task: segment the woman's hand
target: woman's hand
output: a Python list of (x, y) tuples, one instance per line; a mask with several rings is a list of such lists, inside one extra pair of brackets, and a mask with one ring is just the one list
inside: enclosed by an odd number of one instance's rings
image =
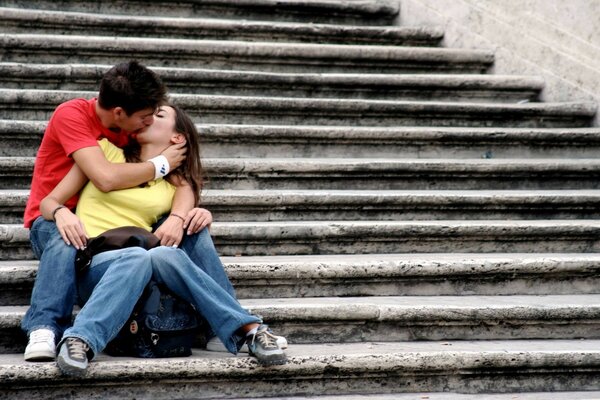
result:
[(72, 245), (79, 250), (85, 248), (88, 238), (83, 224), (79, 218), (67, 207), (63, 207), (56, 211), (54, 215), (56, 225), (63, 239), (67, 245)]
[(210, 226), (213, 221), (211, 212), (206, 209), (202, 208), (194, 208), (188, 212), (185, 218), (185, 221), (183, 225), (184, 229), (187, 229), (187, 234), (190, 235), (198, 232), (206, 227), (210, 228)]
[(184, 230), (183, 226), (184, 224), (184, 218), (172, 214), (158, 227), (154, 233), (160, 240), (161, 245), (166, 246), (177, 247), (181, 242), (183, 236)]

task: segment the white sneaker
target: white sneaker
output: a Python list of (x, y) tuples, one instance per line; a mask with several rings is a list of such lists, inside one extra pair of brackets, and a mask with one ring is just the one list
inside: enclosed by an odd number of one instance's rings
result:
[[(229, 352), (225, 346), (218, 337), (214, 336), (207, 342), (206, 349), (207, 351), (222, 352)], [(276, 341), (280, 349), (284, 350), (288, 348), (288, 343), (286, 338), (282, 336), (276, 336)], [(249, 351), (248, 347), (246, 343), (244, 343), (240, 350), (237, 352), (242, 353), (248, 353)]]
[(50, 329), (38, 329), (31, 332), (29, 337), (29, 341), (24, 354), (24, 360), (29, 361), (50, 361), (55, 359), (56, 355), (55, 335)]

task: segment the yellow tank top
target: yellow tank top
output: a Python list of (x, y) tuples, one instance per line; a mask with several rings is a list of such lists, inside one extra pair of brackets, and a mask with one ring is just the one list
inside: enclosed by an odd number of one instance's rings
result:
[[(90, 237), (94, 237), (110, 229), (125, 226), (137, 226), (150, 231), (152, 226), (160, 217), (171, 209), (173, 197), (175, 192), (175, 187), (168, 182), (161, 178), (150, 182), (145, 186), (112, 191), (107, 193), (102, 192), (89, 181), (82, 191), (77, 206), (76, 213), (84, 224), (87, 233)], [(125, 158), (122, 150), (105, 139), (98, 141), (108, 161), (115, 163), (125, 163)]]

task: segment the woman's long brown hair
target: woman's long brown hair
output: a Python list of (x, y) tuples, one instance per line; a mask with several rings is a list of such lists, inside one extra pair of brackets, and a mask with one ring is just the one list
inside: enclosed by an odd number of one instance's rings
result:
[[(199, 205), (200, 201), (200, 195), (205, 179), (204, 171), (202, 167), (199, 149), (199, 145), (198, 132), (195, 125), (189, 116), (182, 109), (175, 105), (169, 104), (165, 105), (171, 107), (175, 110), (175, 131), (185, 136), (187, 149), (186, 158), (183, 164), (176, 169), (170, 172), (168, 176), (176, 176), (185, 180), (190, 184), (194, 193), (195, 205)], [(127, 162), (141, 162), (140, 156), (141, 148), (137, 140), (131, 139), (128, 145), (123, 148), (125, 157)]]

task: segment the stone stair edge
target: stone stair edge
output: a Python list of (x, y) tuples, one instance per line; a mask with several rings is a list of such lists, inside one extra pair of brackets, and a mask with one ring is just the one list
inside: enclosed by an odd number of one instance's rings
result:
[[(321, 108), (325, 106), (342, 110), (349, 107), (369, 110), (370, 106), (377, 106), (382, 112), (395, 110), (418, 111), (456, 112), (465, 111), (471, 109), (478, 112), (541, 112), (549, 114), (556, 114), (594, 116), (597, 110), (597, 104), (591, 101), (541, 102), (528, 102), (519, 104), (491, 103), (463, 103), (432, 101), (385, 100), (304, 98), (284, 97), (234, 96), (171, 93), (170, 96), (175, 103), (188, 106), (206, 103), (212, 104), (211, 109), (217, 109), (229, 104), (233, 107), (265, 107), (271, 105), (303, 107), (301, 109)], [(5, 104), (17, 101), (24, 103), (57, 105), (65, 101), (75, 98), (91, 98), (96, 96), (98, 92), (85, 91), (42, 89), (0, 89), (0, 101)], [(204, 104), (207, 108), (210, 104)]]
[[(281, 1), (267, 0), (211, 0), (202, 2), (181, 0), (173, 2), (155, 4), (151, 7), (145, 9), (145, 13), (149, 14), (170, 15), (177, 17), (207, 15), (220, 17), (224, 15), (237, 18), (261, 19), (268, 15), (267, 20), (304, 20), (309, 17), (308, 21), (323, 20), (340, 24), (355, 23), (377, 25), (388, 25), (398, 18), (399, 10), (399, 5), (395, 2), (387, 0), (375, 1), (335, 1), (323, 0), (311, 1), (285, 0)], [(134, 1), (125, 1), (120, 3), (118, 8), (113, 5), (106, 7), (97, 2), (89, 2), (51, 1), (42, 1), (38, 0), (35, 4), (36, 8), (60, 11), (68, 10), (81, 12), (114, 13), (127, 15), (136, 12), (141, 5), (147, 6), (148, 2)], [(4, 0), (0, 4), (6, 6), (23, 8), (21, 3)], [(30, 4), (24, 8), (31, 8)]]
[(240, 376), (271, 374), (283, 378), (294, 373), (302, 374), (312, 372), (320, 376), (335, 367), (336, 373), (360, 370), (388, 373), (401, 371), (405, 372), (453, 370), (468, 370), (486, 365), (490, 368), (517, 370), (521, 368), (561, 368), (588, 367), (597, 370), (600, 359), (597, 349), (599, 344), (597, 340), (578, 341), (574, 340), (525, 340), (519, 341), (510, 340), (506, 341), (482, 341), (461, 343), (456, 341), (409, 343), (386, 343), (372, 342), (353, 344), (311, 344), (290, 346), (288, 353), (291, 361), (288, 365), (274, 368), (252, 368), (257, 364), (248, 357), (237, 357), (196, 350), (191, 358), (141, 360), (101, 356), (99, 360), (90, 364), (89, 374), (81, 380), (73, 381), (61, 377), (54, 363), (25, 363), (20, 355), (0, 355), (0, 369), (11, 372), (3, 382), (2, 387), (35, 381), (42, 385), (53, 382), (68, 381), (78, 386), (87, 381), (104, 380), (110, 382), (134, 379), (154, 379), (196, 377), (212, 378), (219, 374), (232, 374)]
[[(357, 85), (364, 87), (373, 86), (394, 87), (436, 87), (474, 89), (495, 89), (499, 90), (524, 89), (539, 91), (544, 88), (544, 79), (538, 76), (521, 75), (458, 74), (454, 73), (441, 74), (437, 73), (427, 74), (337, 73), (291, 72), (277, 72), (223, 69), (193, 68), (148, 66), (159, 74), (166, 83), (188, 82), (196, 80), (209, 82), (214, 81), (232, 81), (271, 84), (279, 84), (283, 83), (296, 85), (305, 84), (320, 85), (324, 84), (344, 86)], [(3, 74), (3, 80), (12, 76), (24, 79), (31, 78), (33, 73), (38, 81), (42, 77), (68, 79), (91, 79), (95, 82), (100, 79), (105, 70), (109, 69), (111, 65), (77, 64), (29, 64), (13, 62), (0, 63), (0, 70)]]
[[(268, 278), (272, 280), (293, 278), (297, 280), (311, 278), (360, 278), (403, 277), (472, 276), (493, 274), (498, 275), (542, 274), (547, 276), (573, 273), (584, 274), (595, 274), (600, 268), (600, 255), (591, 253), (543, 253), (539, 254), (525, 253), (438, 254), (434, 253), (412, 254), (401, 254), (365, 254), (268, 256), (241, 256), (237, 257), (225, 256), (221, 259), (228, 274), (234, 279), (252, 280)], [(5, 284), (27, 281), (33, 279), (38, 264), (38, 260), (16, 260), (12, 261), (0, 261), (0, 283)]]
[[(113, 33), (134, 30), (136, 35), (144, 34), (144, 29), (150, 28), (153, 33), (158, 33), (158, 29), (170, 29), (181, 35), (188, 36), (205, 36), (210, 32), (227, 32), (235, 37), (246, 30), (248, 35), (270, 33), (270, 39), (277, 39), (274, 34), (287, 34), (286, 38), (291, 41), (307, 40), (314, 37), (327, 37), (331, 39), (339, 38), (345, 42), (361, 42), (386, 44), (421, 43), (434, 46), (442, 39), (444, 32), (440, 27), (426, 26), (393, 26), (339, 25), (323, 23), (247, 20), (216, 18), (197, 18), (108, 14), (0, 7), (0, 19), (5, 21), (5, 32), (9, 26), (19, 26), (19, 23), (29, 23), (33, 20), (37, 25), (36, 29), (66, 26), (72, 32), (78, 27), (110, 28)], [(170, 31), (162, 31), (162, 35), (172, 35)]]

